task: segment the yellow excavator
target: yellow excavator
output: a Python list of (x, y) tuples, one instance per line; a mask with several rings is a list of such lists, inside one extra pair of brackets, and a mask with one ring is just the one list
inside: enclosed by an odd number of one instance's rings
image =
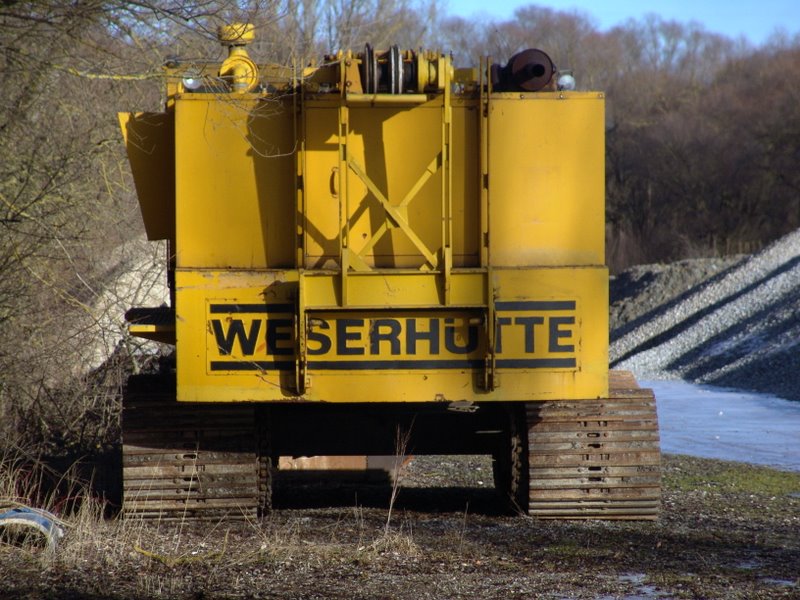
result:
[(572, 90), (575, 81), (538, 48), (520, 52), (501, 65), (484, 58), (476, 68), (454, 69), (449, 57), (437, 52), (365, 48), (327, 56), (319, 65), (302, 69), (254, 63), (245, 48), (255, 34), (249, 24), (221, 26), (218, 37), (229, 53), (221, 65), (173, 62), (166, 66), (166, 99), (163, 112), (119, 115), (148, 239), (168, 241), (169, 307), (134, 307), (127, 312), (130, 334), (175, 345), (175, 361), (156, 375), (132, 376), (126, 387), (123, 411), (124, 514), (158, 518), (255, 516), (271, 509), (271, 480), (280, 456), (393, 455), (397, 431), (404, 431), (413, 454), (484, 454), (493, 456), (495, 483), (511, 507), (538, 518), (656, 519), (660, 501), (660, 454), (655, 399), (628, 374), (608, 371), (608, 272), (604, 262), (604, 94)]

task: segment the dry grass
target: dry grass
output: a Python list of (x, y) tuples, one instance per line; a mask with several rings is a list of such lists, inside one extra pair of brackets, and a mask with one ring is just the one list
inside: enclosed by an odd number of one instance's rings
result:
[[(88, 489), (76, 488), (80, 502), (66, 503), (51, 497), (43, 507), (57, 510), (68, 526), (67, 535), (52, 555), (33, 543), (0, 546), (0, 598), (91, 598), (304, 597), (388, 597), (409, 600), (425, 597), (556, 598), (635, 597), (653, 586), (670, 597), (739, 598), (796, 598), (800, 550), (797, 539), (799, 475), (781, 475), (781, 487), (744, 485), (729, 474), (740, 467), (709, 461), (667, 458), (665, 511), (660, 523), (545, 523), (482, 512), (478, 500), (467, 509), (444, 512), (436, 508), (438, 501), (415, 509), (413, 487), (396, 497), (387, 530), (388, 495), (381, 506), (285, 507), (263, 520), (202, 523), (105, 519), (103, 504), (93, 499)], [(38, 497), (24, 486), (36, 480), (14, 460), (0, 461), (0, 490), (3, 498)], [(491, 491), (477, 489), (478, 497), (486, 499)], [(753, 507), (761, 507), (761, 517), (753, 518)], [(770, 473), (759, 469), (762, 480)], [(725, 486), (716, 484), (724, 474)]]
[(95, 572), (99, 581), (122, 565), (133, 574), (133, 580), (126, 583), (134, 597), (175, 597), (185, 590), (185, 571), (223, 566), (227, 572), (231, 569), (264, 568), (274, 573), (290, 570), (315, 570), (343, 564), (371, 565), (385, 557), (418, 557), (422, 554), (412, 537), (410, 524), (392, 524), (392, 511), (399, 489), (400, 476), (395, 479), (391, 504), (381, 527), (365, 521), (363, 509), (357, 506), (309, 539), (306, 517), (265, 519), (231, 523), (223, 520), (199, 525), (189, 521), (161, 521), (136, 518), (105, 518), (107, 506), (92, 494), (91, 485), (80, 481), (69, 472), (61, 476), (57, 488), (68, 492), (44, 494), (44, 480), (52, 476), (43, 462), (32, 460), (23, 453), (6, 451), (0, 459), (0, 509), (19, 505), (46, 510), (55, 515), (68, 531), (53, 552), (47, 551), (44, 536), (6, 536), (0, 543), (0, 561), (21, 561), (37, 571), (68, 571)]

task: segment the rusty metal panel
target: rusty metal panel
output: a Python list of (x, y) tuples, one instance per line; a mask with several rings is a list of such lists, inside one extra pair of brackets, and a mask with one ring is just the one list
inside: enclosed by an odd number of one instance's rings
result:
[(313, 456), (311, 457), (280, 457), (278, 465), (279, 470), (286, 471), (313, 471), (317, 470), (326, 471), (366, 471), (367, 467), (367, 456)]

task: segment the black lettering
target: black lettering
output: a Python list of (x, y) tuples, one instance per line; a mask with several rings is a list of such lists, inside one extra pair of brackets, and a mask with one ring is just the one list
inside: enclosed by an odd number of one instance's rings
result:
[[(315, 356), (327, 354), (330, 350), (332, 345), (330, 338), (326, 334), (316, 331), (312, 328), (309, 328), (307, 335), (307, 339), (309, 343), (316, 343), (320, 346), (316, 348), (307, 347), (307, 351), (308, 355)], [(328, 330), (330, 329), (330, 324), (325, 320), (319, 320), (318, 325), (319, 329)]]
[(246, 334), (243, 321), (238, 319), (231, 319), (227, 332), (223, 331), (222, 321), (217, 319), (212, 319), (211, 323), (220, 355), (226, 356), (231, 354), (233, 349), (234, 343), (238, 340), (243, 356), (250, 356), (254, 354), (262, 320), (253, 320), (250, 325), (249, 333)]
[(433, 318), (429, 319), (429, 327), (428, 331), (416, 331), (417, 319), (406, 319), (406, 349), (408, 355), (416, 355), (416, 344), (418, 340), (428, 340), (431, 355), (439, 354), (440, 335), (439, 334), (439, 319)]
[(364, 319), (336, 319), (336, 338), (337, 346), (336, 351), (338, 355), (364, 355), (364, 347), (351, 347), (347, 345), (347, 341), (357, 341), (361, 340), (361, 331), (348, 331), (348, 327), (363, 327), (364, 323)]
[(571, 325), (575, 323), (574, 317), (550, 317), (549, 322), (549, 352), (553, 353), (574, 352), (574, 344), (564, 345), (559, 344), (559, 339), (564, 338), (572, 338), (572, 330), (564, 330), (560, 329), (560, 325)]
[(535, 342), (534, 327), (543, 323), (544, 321), (543, 317), (516, 317), (514, 321), (515, 325), (523, 325), (525, 330), (525, 353), (530, 354), (535, 352)]
[(495, 341), (495, 353), (502, 353), (502, 330), (503, 326), (511, 324), (512, 321), (510, 317), (499, 317), (496, 322)]
[[(396, 319), (372, 319), (370, 334), (370, 354), (375, 355), (380, 355), (380, 341), (388, 341), (390, 344), (390, 351), (392, 355), (400, 355), (400, 342), (399, 337), (401, 330), (401, 325)], [(389, 331), (381, 332), (381, 328), (388, 328)]]
[(478, 345), (478, 330), (477, 326), (467, 326), (467, 339), (465, 345), (459, 346), (456, 341), (457, 333), (462, 333), (463, 327), (457, 329), (452, 318), (446, 318), (444, 332), (446, 350), (454, 354), (468, 354), (476, 350)]
[(290, 345), (279, 345), (279, 342), (292, 341), (292, 329), (293, 321), (288, 319), (267, 319), (267, 353), (271, 355), (290, 355), (294, 353), (294, 348)]

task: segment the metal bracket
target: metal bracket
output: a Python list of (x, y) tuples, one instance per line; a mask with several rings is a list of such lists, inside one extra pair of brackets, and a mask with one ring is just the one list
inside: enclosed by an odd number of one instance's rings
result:
[[(414, 197), (428, 178), (438, 170), (438, 164), (439, 160), (437, 155), (433, 160), (412, 189), (403, 200), (399, 206), (392, 205), (386, 197), (378, 188), (358, 163), (354, 160), (348, 160), (348, 166), (362, 181), (382, 206), (391, 225), (398, 227), (402, 230), (433, 269), (437, 267), (436, 257), (413, 230), (404, 215), (406, 206)], [(373, 237), (375, 241), (388, 230), (388, 226), (384, 224)]]
[(487, 345), (486, 354), (484, 361), (484, 389), (488, 391), (492, 391), (499, 387), (496, 369), (496, 353), (497, 317), (495, 309), (495, 302), (494, 291), (492, 283), (492, 272), (490, 267), (487, 274), (488, 291), (487, 296), (487, 308), (485, 321)]
[(303, 270), (299, 271), (297, 305), (297, 311), (294, 317), (294, 324), (296, 344), (295, 363), (295, 390), (298, 395), (303, 395), (310, 384), (307, 369), (307, 334), (308, 328), (305, 302), (304, 281)]
[(448, 404), (447, 410), (452, 412), (465, 413), (469, 414), (474, 413), (478, 411), (479, 407), (478, 405), (471, 401), (453, 401)]

